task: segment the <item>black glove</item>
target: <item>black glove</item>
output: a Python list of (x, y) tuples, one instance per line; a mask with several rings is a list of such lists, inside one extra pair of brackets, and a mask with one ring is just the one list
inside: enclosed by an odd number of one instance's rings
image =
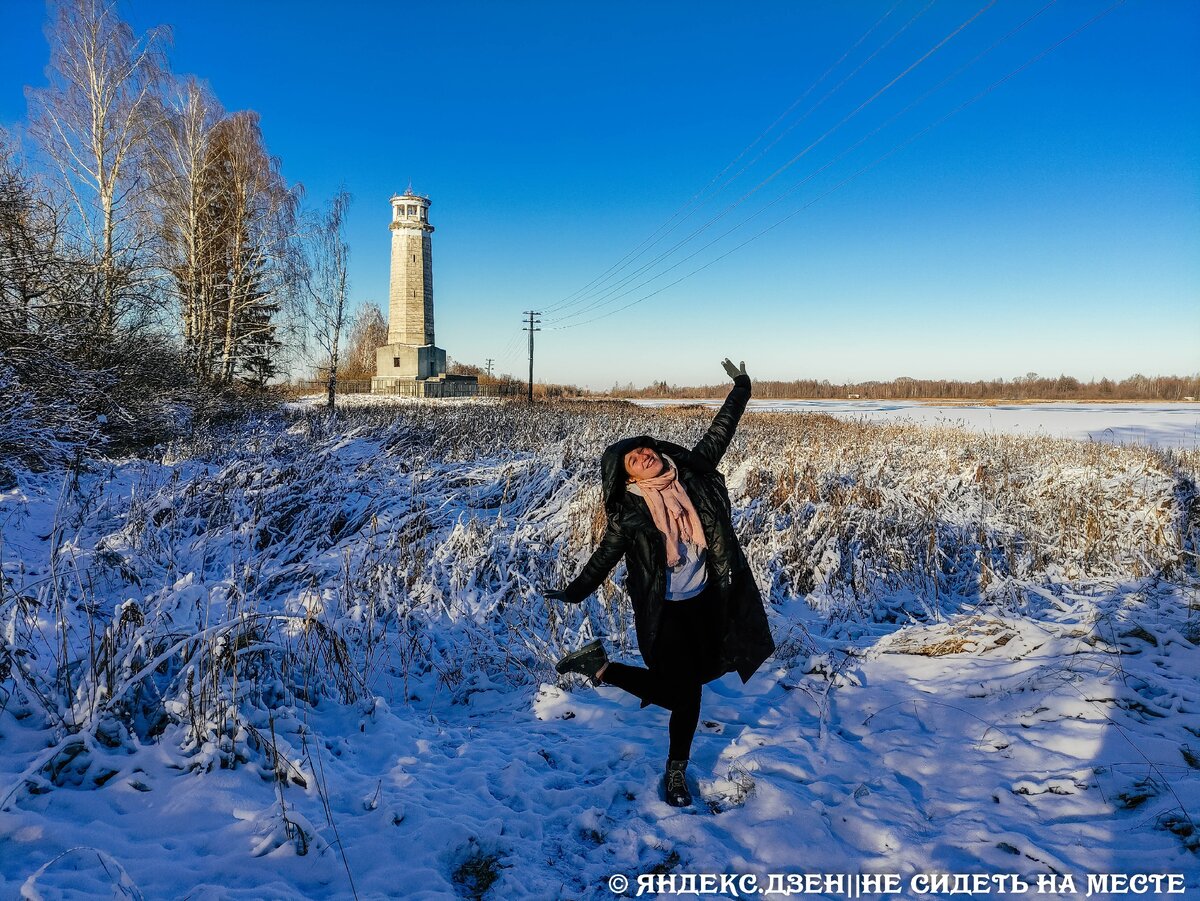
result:
[(725, 366), (725, 371), (729, 373), (734, 385), (739, 385), (743, 388), (750, 388), (750, 378), (746, 372), (746, 367), (745, 362), (739, 367), (734, 365), (730, 359), (726, 358), (721, 361), (721, 366)]
[(722, 363), (725, 370), (731, 379), (736, 379), (740, 376), (748, 376), (745, 367), (744, 360), (740, 364), (740, 368), (734, 366), (730, 359), (726, 358)]
[(564, 591), (553, 589), (551, 590), (542, 591), (544, 597), (551, 600), (556, 600), (568, 603), (576, 603), (568, 597)]

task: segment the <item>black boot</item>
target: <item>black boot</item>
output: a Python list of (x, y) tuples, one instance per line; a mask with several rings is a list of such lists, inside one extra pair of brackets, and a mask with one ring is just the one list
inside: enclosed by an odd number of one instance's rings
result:
[(684, 760), (668, 760), (664, 780), (664, 790), (665, 798), (668, 804), (675, 807), (691, 806), (693, 800), (686, 782), (685, 773), (688, 761)]
[(556, 663), (556, 671), (561, 674), (572, 672), (581, 674), (589, 678), (595, 686), (601, 682), (596, 677), (597, 672), (608, 662), (608, 658), (600, 640), (596, 640), (565, 656)]

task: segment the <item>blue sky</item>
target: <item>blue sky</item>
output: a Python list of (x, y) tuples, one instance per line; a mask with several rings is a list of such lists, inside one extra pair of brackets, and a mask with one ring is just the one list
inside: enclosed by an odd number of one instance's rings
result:
[[(718, 383), (726, 354), (760, 378), (889, 379), (900, 375), (973, 379), (1065, 372), (1083, 378), (1200, 372), (1200, 6), (1169, 0), (1131, 0), (964, 108), (954, 111), (1112, 5), (1094, 0), (1014, 0), (763, 3), (356, 3), (123, 0), (121, 12), (139, 30), (162, 23), (173, 25), (172, 69), (204, 77), (227, 109), (258, 109), (269, 146), (315, 207), (344, 182), (355, 198), (348, 221), (355, 300), (386, 305), (389, 197), (409, 185), (432, 198), (437, 342), (453, 357), (521, 375), (526, 369), (522, 310), (545, 310), (535, 363), (538, 378), (601, 387), (627, 382)], [(0, 0), (0, 125), (16, 127), (26, 114), (23, 86), (44, 84), (43, 4)], [(760, 139), (664, 239), (590, 291), (578, 292), (650, 237), (760, 135)], [(741, 203), (657, 263), (651, 262), (740, 199)], [(947, 37), (945, 43), (877, 96), (878, 92)], [(803, 97), (778, 127), (767, 128)]]

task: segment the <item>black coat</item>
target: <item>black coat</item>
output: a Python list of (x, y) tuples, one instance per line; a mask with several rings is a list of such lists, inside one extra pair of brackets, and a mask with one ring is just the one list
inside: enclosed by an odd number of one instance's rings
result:
[(707, 542), (707, 578), (718, 582), (720, 593), (719, 615), (720, 655), (708, 677), (712, 678), (735, 670), (745, 683), (774, 650), (763, 602), (732, 527), (730, 501), (724, 478), (716, 469), (728, 446), (751, 394), (749, 377), (740, 375), (704, 437), (691, 449), (643, 436), (625, 439), (606, 448), (601, 461), (604, 500), (607, 522), (603, 538), (577, 577), (563, 591), (569, 601), (579, 602), (594, 592), (624, 555), (627, 569), (626, 589), (633, 603), (637, 641), (643, 658), (649, 668), (655, 666), (654, 652), (667, 586), (666, 544), (642, 497), (626, 492), (625, 455), (634, 448), (649, 446), (670, 457), (677, 467), (679, 479), (697, 511)]

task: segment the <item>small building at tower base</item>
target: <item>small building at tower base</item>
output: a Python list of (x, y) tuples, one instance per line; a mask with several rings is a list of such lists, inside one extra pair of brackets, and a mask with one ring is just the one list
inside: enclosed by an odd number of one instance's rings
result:
[(376, 394), (388, 394), (412, 397), (465, 397), (478, 395), (478, 381), (476, 376), (445, 373), (446, 350), (433, 346), (387, 345), (377, 350), (377, 375), (371, 379), (371, 393)]

